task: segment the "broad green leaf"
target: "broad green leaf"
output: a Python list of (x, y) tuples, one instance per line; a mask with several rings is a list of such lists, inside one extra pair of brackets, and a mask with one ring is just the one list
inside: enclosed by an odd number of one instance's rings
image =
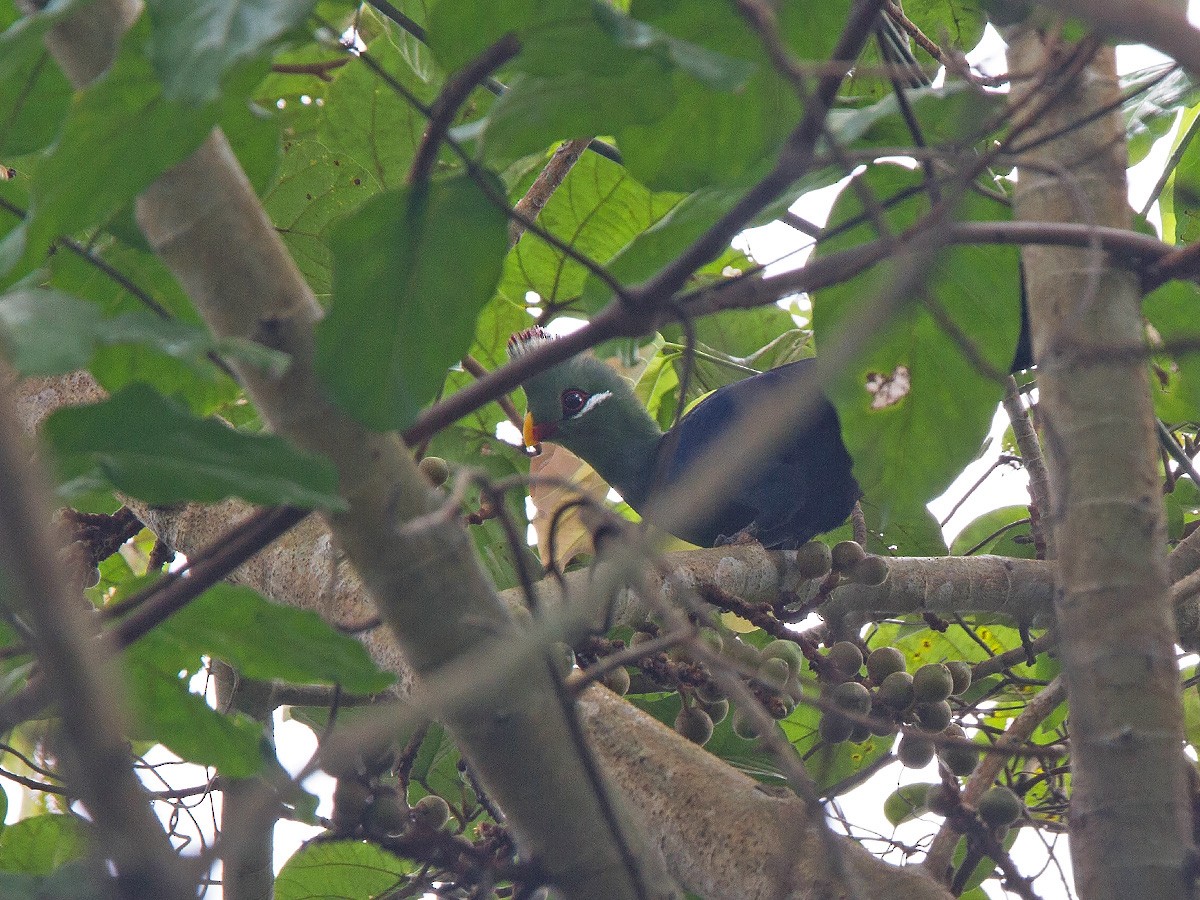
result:
[(928, 790), (936, 785), (928, 783), (919, 782), (903, 785), (893, 792), (885, 799), (883, 809), (885, 817), (894, 826), (898, 826), (908, 821), (915, 819), (927, 811), (925, 801)]
[(976, 0), (905, 0), (904, 13), (927, 35), (932, 37), (944, 46), (950, 45), (964, 52), (974, 49), (982, 37), (987, 25), (987, 20), (981, 3)]
[(31, 62), (30, 66), (14, 72), (7, 78), (0, 78), (0, 160), (6, 160), (42, 149), (53, 141), (70, 106), (72, 91), (69, 82), (47, 50), (43, 49)]
[[(953, 541), (950, 551), (952, 555), (962, 555), (976, 547), (973, 554), (987, 554), (1028, 559), (1036, 558), (1035, 548), (1032, 542), (1028, 506), (1006, 506), (982, 514), (965, 527)], [(1026, 520), (1020, 525), (1012, 524)]]
[[(690, 7), (687, 26), (653, 8), (647, 11), (670, 27), (637, 15), (627, 16), (602, 3), (574, 6), (587, 12), (545, 14), (522, 34), (523, 50), (511, 66), (519, 72), (483, 122), (481, 144), (485, 159), (498, 168), (563, 139), (600, 134), (614, 134), (631, 174), (652, 189), (685, 190), (712, 183), (743, 183), (761, 172), (789, 130), (798, 102), (765, 62), (761, 48), (738, 17), (710, 2)], [(695, 21), (701, 34), (710, 38), (732, 21), (734, 41), (720, 42), (697, 40)]]
[(177, 403), (165, 398), (143, 385), (133, 384), (102, 403), (57, 410), (47, 421), (42, 434), (56, 455), (61, 481), (60, 492), (67, 496), (109, 486), (152, 503), (213, 502), (235, 495), (254, 503), (341, 508), (345, 505), (336, 492), (336, 472), (326, 460), (299, 450), (278, 436), (244, 434), (214, 421), (192, 417)]
[(1143, 160), (1155, 142), (1170, 131), (1181, 108), (1195, 104), (1199, 99), (1196, 83), (1186, 71), (1171, 64), (1159, 64), (1121, 76), (1121, 86), (1124, 93), (1132, 96), (1121, 105), (1125, 120), (1130, 166)]
[[(537, 0), (509, 0), (503, 3), (495, 3), (488, 0), (440, 0), (430, 12), (427, 27), (429, 46), (441, 66), (448, 72), (456, 71), (481, 54), (484, 50), (509, 33), (519, 33), (539, 20), (540, 8), (548, 5)], [(588, 16), (588, 4), (580, 0), (576, 5), (580, 16)]]
[(871, 735), (861, 743), (844, 742), (836, 745), (829, 745), (821, 740), (818, 730), (821, 713), (817, 706), (801, 702), (780, 725), (799, 755), (805, 760), (805, 765), (820, 791), (824, 793), (874, 763), (889, 752), (897, 738), (893, 735), (884, 737)]
[[(1200, 309), (1200, 290), (1192, 282), (1170, 281), (1150, 293), (1143, 301), (1143, 314), (1160, 339), (1169, 346), (1171, 342), (1195, 342), (1200, 336), (1200, 326), (1197, 314)], [(1161, 368), (1170, 378), (1165, 385), (1161, 380), (1152, 378), (1152, 386), (1157, 414), (1171, 424), (1200, 419), (1200, 355), (1193, 351), (1172, 354)]]
[(458, 177), (378, 195), (334, 229), (330, 242), (334, 257), (334, 299), (330, 313), (317, 325), (317, 368), (326, 386), (342, 408), (369, 427), (381, 431), (404, 428), (437, 393), (449, 368), (471, 347), (477, 316), (494, 293), (507, 248), (507, 219), (469, 177)]
[[(938, 521), (924, 505), (905, 508), (878, 504), (868, 497), (860, 500), (867, 524), (868, 538), (866, 549), (871, 553), (883, 556), (940, 556), (946, 554), (946, 544)], [(853, 529), (850, 523), (845, 524), (824, 535), (822, 539), (831, 545), (843, 540), (853, 540)]]
[(163, 84), (165, 99), (193, 105), (209, 103), (218, 98), (223, 77), (236, 66), (243, 65), (266, 51), (288, 31), (303, 23), (313, 8), (315, 0), (147, 0), (147, 11), (153, 26), (153, 36), (148, 48), (150, 59)]
[(247, 777), (260, 770), (265, 760), (262, 725), (239, 711), (226, 715), (211, 708), (202, 696), (189, 692), (187, 680), (180, 677), (178, 669), (162, 665), (164, 656), (156, 647), (157, 635), (152, 632), (129, 648), (124, 656), (126, 667), (126, 686), (137, 725), (133, 738), (160, 743), (185, 760), (201, 765), (214, 767), (226, 777)]
[(0, 871), (33, 875), (47, 875), (63, 864), (82, 857), (86, 851), (84, 828), (81, 820), (71, 815), (46, 814), (28, 817), (5, 827), (0, 833)]
[[(603, 266), (647, 228), (663, 217), (680, 198), (674, 194), (652, 193), (637, 182), (620, 166), (591, 152), (585, 152), (539, 214), (538, 224), (574, 250)], [(532, 232), (527, 231), (506, 258), (504, 274), (499, 287), (500, 292), (512, 302), (524, 305), (527, 291), (537, 292), (543, 302), (563, 303), (578, 298), (589, 272), (579, 263)]]
[[(304, 76), (272, 75), (256, 95), (264, 106), (285, 105), (279, 113), (286, 136), (276, 182), (263, 194), (264, 205), (310, 285), (325, 300), (330, 292), (332, 260), (328, 244), (332, 223), (352, 212), (381, 190), (402, 188), (426, 126), (426, 119), (389, 84), (358, 60), (331, 72), (332, 83), (326, 84)], [(403, 49), (408, 45), (385, 35), (371, 41), (366, 49), (373, 61), (397, 83), (423, 103), (433, 102), (439, 84), (417, 69)], [(453, 171), (462, 164), (447, 151), (439, 157), (438, 172)], [(475, 115), (481, 114), (475, 100), (466, 107)], [(423, 53), (414, 53), (417, 66), (423, 61)]]
[(288, 859), (277, 875), (274, 886), (274, 900), (313, 900), (320, 897), (329, 900), (357, 900), (370, 897), (382, 897), (404, 883), (405, 876), (414, 872), (417, 865), (392, 855), (374, 844), (351, 840), (309, 843)]
[[(942, 87), (906, 91), (906, 101), (926, 143), (932, 145), (951, 143), (974, 142), (984, 137), (983, 126), (1004, 110), (1004, 97), (999, 94), (981, 94), (975, 86), (955, 80)], [(911, 145), (913, 138), (908, 122), (893, 92), (872, 104), (859, 109), (835, 110), (830, 114), (829, 123), (832, 136), (840, 144), (853, 147), (900, 147)]]
[(0, 296), (0, 333), (12, 364), (23, 375), (56, 375), (87, 367), (99, 345), (144, 344), (176, 358), (201, 363), (209, 352), (232, 351), (232, 356), (246, 362), (277, 370), (287, 359), (265, 348), (246, 341), (217, 341), (203, 327), (156, 316), (140, 309), (105, 319), (101, 306), (55, 290), (29, 288), (14, 290)]
[(463, 780), (458, 768), (461, 756), (455, 743), (440, 724), (432, 723), (429, 728), (413, 761), (410, 778), (410, 802), (414, 802), (426, 793), (433, 793), (452, 800), (462, 795)]
[(138, 23), (123, 40), (121, 51), (112, 67), (97, 82), (75, 95), (59, 139), (35, 170), (31, 214), (27, 236), (29, 253), (42, 254), (53, 238), (101, 223), (139, 194), (164, 170), (188, 156), (208, 135), (220, 112), (216, 106), (193, 108), (167, 100), (142, 50), (147, 31), (145, 23)]
[[(928, 299), (928, 305), (910, 297), (873, 336), (868, 349), (842, 368), (828, 389), (838, 413), (856, 476), (868, 500), (878, 507), (884, 524), (895, 511), (919, 509), (944, 490), (979, 451), (1002, 393), (1002, 380), (982, 373), (930, 310), (930, 306), (947, 319), (997, 375), (1009, 372), (1020, 324), (1020, 286), (1016, 252), (1014, 248), (957, 246), (944, 248), (925, 267), (927, 280), (916, 288)], [(835, 343), (841, 327), (864, 327), (858, 320), (895, 279), (893, 263), (887, 261), (850, 280), (821, 290), (814, 299), (814, 325), (818, 346)], [(895, 165), (877, 165), (858, 178), (858, 186), (886, 207), (884, 217), (893, 235), (913, 226), (928, 209), (928, 200), (919, 190), (923, 175)], [(1004, 220), (1010, 213), (1001, 203), (970, 193), (961, 201), (961, 218), (968, 221)], [(818, 254), (827, 255), (875, 239), (875, 226), (864, 220), (819, 245)], [(835, 204), (829, 223), (834, 227), (866, 219), (857, 190), (846, 189)]]
[(360, 642), (336, 631), (313, 612), (272, 603), (251, 589), (218, 583), (160, 625), (156, 631), (160, 651), (167, 645), (175, 646), (181, 655), (204, 655), (225, 661), (247, 677), (263, 680), (277, 680), (298, 684), (336, 684), (352, 695), (380, 692), (393, 683), (395, 677), (378, 669)]
[(23, 15), (9, 3), (0, 9), (0, 25), (7, 26), (0, 36), (0, 85), (8, 89), (11, 84), (10, 79), (21, 78), (21, 74), (35, 67), (36, 61), (46, 53), (41, 38), (54, 24), (72, 12), (75, 8), (85, 4), (88, 0), (50, 0), (35, 14)]

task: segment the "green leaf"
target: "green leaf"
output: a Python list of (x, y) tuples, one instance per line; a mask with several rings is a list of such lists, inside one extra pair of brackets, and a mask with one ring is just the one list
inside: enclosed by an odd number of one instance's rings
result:
[[(509, 0), (503, 3), (494, 3), (487, 0), (440, 0), (430, 12), (427, 27), (429, 46), (440, 64), (446, 71), (453, 72), (461, 68), (507, 34), (521, 31), (536, 21), (539, 7), (545, 5), (536, 0)], [(581, 2), (577, 4), (581, 14), (587, 15), (587, 5)]]
[(222, 79), (230, 70), (261, 55), (290, 30), (303, 23), (313, 8), (316, 0), (148, 0), (147, 9), (154, 31), (148, 54), (163, 84), (165, 99), (188, 104), (206, 104), (218, 98)]
[(334, 229), (330, 242), (334, 257), (334, 299), (330, 313), (317, 326), (317, 369), (340, 407), (371, 428), (381, 431), (404, 428), (439, 391), (448, 368), (465, 355), (474, 337), (476, 317), (494, 294), (507, 248), (507, 219), (470, 178), (459, 177), (377, 195)]
[(846, 742), (831, 746), (820, 739), (818, 727), (822, 712), (810, 703), (800, 702), (786, 719), (780, 723), (789, 740), (803, 759), (819, 790), (824, 792), (870, 766), (889, 752), (896, 741), (896, 735), (882, 736), (871, 735), (861, 744)]
[(4, 9), (0, 9), (0, 22), (8, 26), (0, 36), (0, 85), (8, 88), (10, 79), (21, 78), (23, 73), (35, 67), (37, 59), (45, 54), (42, 37), (54, 24), (71, 13), (76, 7), (84, 5), (88, 0), (51, 0), (35, 13), (22, 15), (9, 4)]
[(27, 238), (29, 254), (42, 254), (53, 238), (101, 223), (149, 186), (164, 170), (187, 157), (208, 135), (220, 111), (214, 106), (192, 108), (167, 100), (142, 50), (148, 28), (140, 21), (126, 36), (116, 62), (98, 81), (75, 95), (59, 139), (36, 168)]
[[(952, 322), (959, 333), (998, 376), (1010, 370), (1020, 323), (1020, 284), (1016, 252), (1012, 247), (945, 247), (926, 267), (928, 276), (921, 290), (928, 304), (910, 298), (873, 337), (868, 349), (839, 371), (829, 388), (858, 481), (885, 524), (895, 510), (916, 510), (941, 493), (979, 452), (1002, 393), (1002, 380), (982, 373), (930, 309)], [(855, 323), (895, 278), (894, 265), (887, 261), (850, 280), (821, 290), (814, 299), (814, 325), (818, 346), (834, 340), (842, 327), (864, 327)], [(878, 165), (858, 177), (858, 189), (874, 196), (886, 208), (883, 215), (892, 234), (898, 234), (913, 226), (928, 208), (920, 173), (892, 165)], [(852, 225), (817, 248), (823, 256), (870, 241), (876, 236), (855, 189), (842, 192), (831, 213), (830, 226)], [(971, 222), (1007, 219), (1009, 211), (996, 201), (971, 193), (962, 200), (960, 218)]]
[(76, 816), (57, 814), (47, 814), (28, 817), (7, 826), (0, 833), (0, 871), (33, 875), (47, 875), (63, 864), (83, 857), (87, 849), (83, 825)]
[(247, 777), (261, 770), (265, 760), (262, 725), (239, 711), (225, 716), (211, 708), (202, 696), (189, 692), (187, 681), (180, 677), (178, 669), (165, 664), (170, 658), (170, 650), (163, 650), (154, 631), (127, 649), (125, 656), (127, 688), (137, 725), (133, 738), (160, 743), (185, 760), (201, 765), (215, 767), (223, 775), (230, 777)]
[(1121, 91), (1130, 97), (1121, 105), (1125, 120), (1130, 166), (1134, 165), (1146, 157), (1155, 141), (1167, 134), (1175, 124), (1176, 116), (1181, 108), (1195, 104), (1200, 99), (1194, 79), (1183, 69), (1172, 64), (1158, 64), (1121, 76)]
[[(1200, 288), (1191, 282), (1170, 281), (1151, 292), (1143, 301), (1143, 315), (1163, 342), (1194, 342), (1200, 338), (1200, 327), (1196, 314), (1200, 306)], [(1174, 423), (1200, 420), (1200, 354), (1193, 352), (1181, 352), (1170, 356), (1157, 368), (1169, 377), (1165, 385), (1161, 379), (1152, 379), (1156, 413), (1167, 422)]]
[(912, 783), (901, 786), (885, 799), (883, 809), (886, 818), (894, 826), (898, 826), (904, 823), (915, 819), (927, 811), (925, 801), (929, 788), (937, 786), (929, 783)]
[[(759, 44), (739, 17), (717, 2), (689, 4), (686, 16), (640, 5), (630, 17), (602, 3), (574, 4), (545, 13), (520, 34), (524, 48), (511, 67), (521, 74), (509, 79), (509, 90), (495, 103), (482, 125), (482, 149), (485, 159), (498, 168), (563, 139), (600, 134), (614, 135), (631, 174), (651, 189), (688, 190), (704, 184), (744, 183), (762, 173), (789, 130), (799, 103), (768, 63)], [(730, 28), (733, 40), (710, 40)]]
[(466, 785), (458, 766), (461, 756), (453, 740), (440, 724), (434, 722), (429, 727), (411, 767), (410, 783), (416, 788), (410, 795), (410, 801), (414, 801), (427, 792), (451, 799), (461, 797)]
[(965, 52), (974, 49), (984, 34), (988, 22), (981, 4), (975, 0), (906, 0), (903, 11), (927, 36), (937, 35), (936, 41), (945, 42)]
[(9, 159), (42, 149), (53, 141), (70, 106), (72, 89), (61, 69), (47, 51), (43, 49), (29, 67), (15, 72), (8, 78), (0, 78), (0, 160)]
[(1197, 206), (1200, 202), (1200, 152), (1196, 139), (1200, 132), (1200, 106), (1194, 106), (1184, 111), (1171, 148), (1172, 155), (1180, 154), (1159, 197), (1162, 222), (1162, 238), (1166, 243), (1182, 244), (1190, 241), (1189, 235), (1195, 236), (1200, 230), (1200, 225), (1197, 221)]
[(23, 375), (52, 375), (65, 373), (89, 366), (98, 345), (142, 344), (151, 346), (170, 356), (199, 363), (211, 352), (225, 351), (242, 361), (277, 370), (287, 358), (260, 345), (244, 341), (215, 341), (204, 327), (159, 317), (138, 309), (106, 319), (99, 305), (51, 289), (23, 288), (0, 296), (0, 331), (13, 366)]
[(309, 843), (288, 859), (276, 877), (274, 888), (275, 900), (313, 900), (318, 897), (327, 900), (356, 900), (362, 898), (383, 896), (404, 883), (405, 876), (415, 871), (415, 865), (390, 854), (374, 844), (350, 840)]
[[(906, 103), (928, 145), (977, 141), (984, 136), (982, 126), (1003, 110), (1004, 98), (999, 94), (981, 94), (976, 86), (954, 80), (942, 87), (911, 90), (905, 92)], [(831, 111), (829, 120), (832, 136), (839, 144), (854, 147), (895, 147), (908, 145), (913, 140), (907, 118), (892, 91), (877, 102), (863, 108)]]
[[(953, 541), (950, 551), (952, 555), (962, 555), (976, 547), (975, 554), (989, 554), (1028, 559), (1036, 558), (1035, 548), (1032, 542), (1028, 506), (1015, 505), (990, 511), (978, 517), (965, 527)], [(1024, 520), (1023, 524), (1007, 527)]]
[(279, 436), (243, 434), (217, 422), (192, 417), (181, 406), (145, 386), (133, 384), (102, 403), (58, 410), (47, 420), (42, 434), (57, 456), (61, 481), (60, 492), (66, 496), (109, 486), (152, 503), (215, 502), (234, 495), (254, 503), (295, 505), (306, 507), (345, 508), (336, 492), (336, 472), (325, 459), (297, 449)]
[[(662, 218), (679, 201), (679, 194), (651, 193), (636, 181), (620, 166), (589, 151), (583, 154), (538, 216), (538, 224), (573, 249), (599, 264), (605, 264), (646, 229)], [(498, 290), (513, 303), (525, 305), (527, 292), (534, 291), (546, 302), (562, 303), (578, 297), (589, 274), (587, 269), (533, 233), (526, 231), (506, 259), (504, 273)]]
[(360, 641), (336, 631), (313, 612), (272, 603), (251, 589), (227, 584), (213, 586), (158, 627), (156, 634), (161, 649), (168, 644), (176, 647), (182, 658), (204, 655), (226, 661), (245, 676), (261, 680), (277, 680), (298, 684), (337, 684), (348, 693), (364, 695), (382, 691), (396, 681), (392, 675), (377, 668)]
[[(331, 282), (331, 258), (328, 242), (331, 223), (351, 213), (378, 191), (403, 187), (427, 120), (389, 84), (357, 60), (332, 72), (333, 83), (316, 82), (310, 77), (274, 75), (267, 79), (256, 95), (263, 106), (273, 106), (282, 99), (284, 107), (279, 113), (286, 136), (277, 179), (264, 194), (263, 203), (309, 284), (320, 297), (327, 298)], [(369, 42), (367, 52), (389, 77), (422, 102), (431, 103), (439, 86), (420, 67), (429, 53), (426, 48), (407, 53), (405, 41), (388, 34)], [(438, 160), (438, 172), (451, 172), (461, 167), (460, 160), (445, 151)], [(467, 106), (479, 115), (475, 99)], [(315, 50), (297, 61), (311, 61)]]

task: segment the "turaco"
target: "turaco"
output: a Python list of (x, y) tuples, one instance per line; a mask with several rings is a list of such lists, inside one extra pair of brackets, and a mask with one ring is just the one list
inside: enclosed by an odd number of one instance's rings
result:
[[(523, 435), (528, 446), (549, 439), (586, 460), (635, 510), (642, 511), (658, 490), (688, 477), (688, 470), (710, 443), (742, 427), (741, 417), (763, 390), (798, 381), (814, 360), (801, 360), (716, 389), (665, 435), (620, 374), (589, 355), (568, 360), (528, 380), (523, 386), (528, 400)], [(845, 522), (861, 492), (851, 472), (851, 460), (841, 440), (839, 423), (833, 407), (823, 398), (811, 417), (793, 436), (728, 492), (728, 499), (702, 521), (694, 521), (675, 529), (676, 536), (699, 546), (711, 546), (745, 532), (769, 547), (793, 548)], [(553, 338), (538, 327), (511, 336), (508, 353), (513, 358)]]

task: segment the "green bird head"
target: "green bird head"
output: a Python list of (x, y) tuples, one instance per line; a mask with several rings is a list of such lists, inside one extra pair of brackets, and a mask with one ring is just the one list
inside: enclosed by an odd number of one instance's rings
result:
[[(548, 440), (566, 448), (588, 462), (634, 506), (644, 498), (653, 474), (655, 455), (663, 433), (638, 400), (627, 380), (608, 366), (589, 356), (578, 356), (563, 362), (527, 380), (523, 385), (527, 400), (523, 437), (528, 446)], [(510, 358), (515, 358), (554, 339), (540, 327), (514, 334), (507, 345)]]

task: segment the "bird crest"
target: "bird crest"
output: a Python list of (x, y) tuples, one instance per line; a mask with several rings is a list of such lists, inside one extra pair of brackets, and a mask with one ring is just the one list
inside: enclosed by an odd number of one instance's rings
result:
[(536, 326), (511, 335), (507, 343), (507, 354), (510, 360), (516, 359), (554, 340), (553, 336), (540, 326)]

